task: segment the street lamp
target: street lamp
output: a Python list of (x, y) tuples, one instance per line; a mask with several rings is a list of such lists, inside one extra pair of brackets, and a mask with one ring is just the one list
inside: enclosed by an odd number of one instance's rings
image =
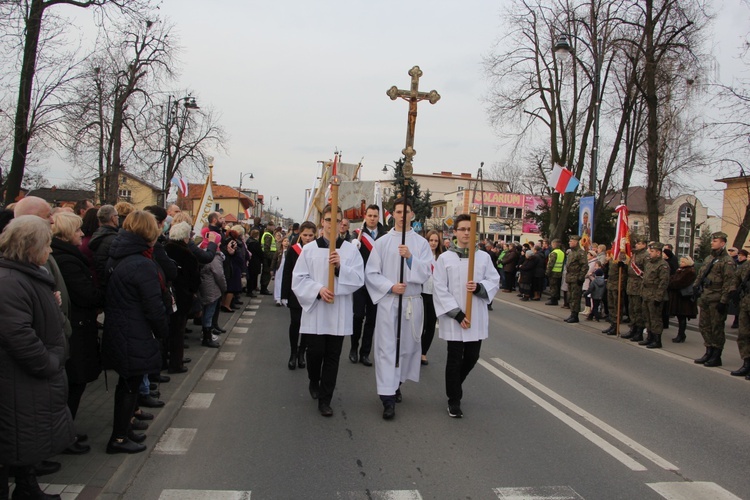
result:
[[(242, 194), (242, 183), (244, 178), (249, 177), (251, 181), (252, 179), (253, 181), (254, 177), (253, 173), (248, 173), (244, 174), (240, 173), (240, 177), (238, 193), (239, 193), (238, 200), (238, 202), (241, 198)], [(240, 216), (242, 211), (241, 210), (241, 201), (239, 206), (238, 209), (241, 212), (238, 212), (238, 220), (242, 219), (241, 218)]]
[[(185, 110), (200, 109), (195, 98), (190, 95), (177, 99), (170, 95), (168, 98), (166, 122), (165, 125), (165, 141), (164, 160), (162, 184), (163, 196), (162, 203), (165, 207), (170, 184), (169, 174), (174, 174), (174, 171), (170, 172), (176, 161), (177, 153), (173, 159), (171, 150), (172, 146), (171, 133), (172, 128), (177, 122), (179, 104), (183, 103)], [(178, 142), (177, 147), (180, 147)]]
[(569, 34), (561, 34), (553, 49), (555, 54), (559, 55), (568, 54), (575, 60), (583, 65), (582, 61), (575, 55), (575, 47), (571, 46), (569, 42), (569, 36), (583, 43), (592, 53), (594, 57), (594, 86), (593, 90), (594, 98), (594, 137), (591, 154), (592, 158), (589, 186), (589, 190), (591, 194), (595, 194), (597, 175), (598, 162), (599, 130), (599, 123), (602, 93), (601, 90), (601, 75), (603, 52), (603, 39), (598, 37), (596, 47), (592, 47), (589, 43), (575, 35)]

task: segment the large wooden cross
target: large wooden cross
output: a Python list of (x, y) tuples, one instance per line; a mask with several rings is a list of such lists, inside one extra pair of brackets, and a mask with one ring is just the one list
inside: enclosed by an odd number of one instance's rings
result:
[(418, 66), (414, 66), (408, 73), (411, 77), (411, 86), (410, 90), (399, 90), (396, 86), (392, 86), (386, 93), (393, 101), (400, 97), (409, 102), (406, 142), (405, 148), (402, 150), (405, 160), (403, 167), (404, 179), (410, 179), (413, 174), (412, 160), (416, 153), (414, 149), (414, 140), (417, 111), (417, 103), (422, 100), (427, 100), (433, 105), (441, 98), (437, 91), (433, 90), (429, 92), (421, 92), (418, 90), (419, 80), (423, 73)]

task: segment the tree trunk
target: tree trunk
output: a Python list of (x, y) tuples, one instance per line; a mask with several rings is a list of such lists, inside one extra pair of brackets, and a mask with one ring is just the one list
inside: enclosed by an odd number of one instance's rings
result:
[(13, 203), (19, 195), (24, 173), (30, 136), (28, 125), (28, 121), (31, 108), (32, 91), (35, 72), (39, 39), (43, 14), (45, 7), (43, 0), (31, 0), (28, 18), (26, 22), (26, 34), (24, 44), (24, 50), (20, 78), (17, 107), (14, 124), (14, 137), (13, 154), (11, 162), (11, 167), (6, 179), (5, 204)]

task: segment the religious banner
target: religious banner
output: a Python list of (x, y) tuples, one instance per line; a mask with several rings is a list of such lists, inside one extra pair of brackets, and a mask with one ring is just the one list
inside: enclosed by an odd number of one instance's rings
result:
[(195, 223), (193, 228), (194, 234), (200, 235), (203, 227), (208, 226), (208, 215), (213, 211), (214, 205), (214, 200), (212, 190), (212, 164), (209, 167), (209, 174), (207, 178), (200, 204), (198, 206), (195, 216)]
[(579, 215), (579, 229), (578, 233), (581, 237), (580, 243), (582, 247), (587, 249), (593, 240), (592, 225), (594, 214), (594, 210), (595, 196), (588, 196), (580, 198)]
[(618, 214), (615, 239), (613, 243), (613, 251), (614, 259), (618, 259), (620, 253), (625, 253), (629, 259), (632, 254), (630, 238), (629, 223), (629, 212), (626, 205), (622, 204), (622, 205), (617, 206), (615, 210)]
[(529, 217), (529, 212), (539, 213), (539, 207), (544, 205), (544, 198), (539, 196), (525, 195), (524, 198), (524, 214), (525, 216), (522, 228), (523, 233), (539, 234), (540, 230), (537, 221)]

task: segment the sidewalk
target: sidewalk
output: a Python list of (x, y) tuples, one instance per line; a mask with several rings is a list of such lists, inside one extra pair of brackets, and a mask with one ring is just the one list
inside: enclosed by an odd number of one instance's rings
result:
[[(115, 499), (120, 497), (145, 462), (159, 438), (169, 426), (189, 394), (221, 350), (201, 347), (201, 328), (188, 320), (188, 328), (192, 330), (185, 342), (189, 346), (184, 355), (193, 359), (187, 366), (188, 372), (176, 375), (169, 375), (172, 381), (160, 385), (161, 399), (167, 405), (158, 409), (143, 408), (155, 416), (145, 433), (148, 437), (145, 443), (149, 449), (142, 453), (131, 455), (122, 454), (108, 455), (105, 450), (111, 432), (114, 392), (118, 377), (112, 370), (102, 374), (97, 381), (88, 385), (84, 393), (76, 419), (76, 432), (88, 434), (87, 444), (91, 446), (91, 451), (84, 455), (59, 455), (50, 459), (62, 463), (60, 472), (39, 478), (40, 485), (49, 494), (60, 494), (63, 500)], [(219, 323), (229, 333), (220, 335), (220, 343), (224, 342), (247, 306), (260, 304), (262, 300), (243, 297), (244, 306), (232, 314), (220, 313)]]
[[(670, 340), (675, 337), (677, 332), (677, 323), (675, 318), (670, 318), (670, 328), (664, 330), (662, 336), (662, 351), (678, 356), (689, 362), (702, 356), (705, 352), (703, 341), (698, 329), (698, 318), (688, 321), (686, 333), (688, 339), (683, 343), (674, 343)], [(547, 306), (543, 304), (550, 298), (545, 294), (540, 301), (528, 301), (524, 302), (516, 296), (516, 292), (508, 293), (499, 292), (495, 297), (495, 302), (500, 302), (530, 312), (542, 315), (561, 322), (570, 315), (569, 309), (562, 308), (562, 299), (559, 306)], [(725, 326), (726, 342), (722, 357), (723, 367), (707, 368), (700, 365), (695, 365), (696, 369), (706, 370), (710, 369), (723, 371), (729, 376), (729, 372), (738, 369), (742, 364), (736, 342), (738, 330), (730, 328), (733, 316), (729, 316)], [(579, 323), (571, 324), (563, 323), (571, 327), (581, 329), (584, 333), (599, 335), (645, 351), (653, 351), (628, 340), (604, 334), (601, 331), (609, 327), (609, 323), (603, 320), (598, 322), (586, 320), (584, 315), (579, 314)], [(631, 324), (620, 324), (620, 334), (628, 333)], [(499, 313), (495, 310), (491, 315)]]

